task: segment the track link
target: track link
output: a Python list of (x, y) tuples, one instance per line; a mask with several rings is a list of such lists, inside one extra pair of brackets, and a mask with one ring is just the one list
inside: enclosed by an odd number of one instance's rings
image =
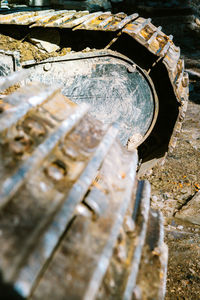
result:
[[(129, 16), (124, 13), (111, 14), (110, 12), (102, 12), (90, 13), (87, 11), (80, 11), (82, 12), (62, 10), (64, 11), (45, 10), (43, 11), (32, 11), (8, 13), (0, 16), (0, 24), (11, 27), (19, 24), (18, 28), (37, 28), (44, 31), (50, 28), (57, 30), (70, 41), (68, 46), (72, 48), (72, 52), (77, 51), (86, 51), (95, 54), (96, 49), (102, 49), (116, 51), (121, 54), (125, 55), (151, 76), (150, 77), (157, 93), (159, 102), (159, 112), (157, 121), (151, 133), (139, 148), (139, 154), (143, 161), (145, 166), (148, 166), (165, 156), (168, 151), (172, 151), (176, 145), (177, 137), (180, 131), (187, 107), (188, 93), (188, 75), (184, 69), (184, 62), (180, 57), (180, 48), (175, 46), (173, 42), (173, 36), (168, 36), (162, 32), (162, 28), (154, 26), (151, 22), (151, 19), (147, 19), (140, 17), (135, 13)], [(19, 59), (11, 71), (21, 68), (34, 68), (39, 63), (36, 61), (28, 61), (21, 63)], [(57, 61), (57, 58), (51, 59), (44, 61), (44, 63)], [(88, 46), (92, 49), (87, 49), (84, 39), (88, 41)], [(83, 41), (83, 48), (80, 47)], [(148, 163), (151, 159), (152, 163)], [(62, 57), (63, 61), (66, 58)]]
[[(137, 274), (144, 271), (146, 261), (141, 260), (143, 249), (147, 249), (156, 260), (162, 261), (163, 269), (159, 271), (164, 275), (157, 278), (156, 295), (162, 295), (154, 299), (162, 299), (165, 288), (164, 276), (166, 271), (167, 251), (164, 247), (162, 220), (154, 221), (155, 215), (149, 210), (150, 186), (148, 182), (141, 182), (136, 179), (137, 159), (137, 151), (130, 152), (120, 145), (117, 138), (118, 130), (116, 126), (106, 126), (89, 115), (87, 105), (76, 105), (61, 94), (57, 89), (39, 84), (34, 84), (19, 87), (18, 80), (27, 75), (22, 71), (0, 80), (0, 89), (7, 88), (6, 92), (2, 92), (0, 105), (1, 177), (0, 206), (0, 238), (2, 247), (0, 252), (1, 292), (5, 299), (52, 299), (57, 300), (66, 299), (131, 299), (133, 290), (137, 287), (139, 278)], [(159, 243), (160, 254), (152, 252)], [(16, 91), (9, 93), (13, 83)], [(153, 246), (148, 244), (149, 239), (154, 241)], [(153, 268), (152, 272), (159, 272)]]

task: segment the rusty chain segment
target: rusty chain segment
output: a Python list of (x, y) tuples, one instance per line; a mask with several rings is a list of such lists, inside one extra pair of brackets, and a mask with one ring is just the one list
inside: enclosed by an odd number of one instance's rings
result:
[[(136, 177), (137, 161), (137, 153), (128, 151), (116, 139), (118, 129), (114, 126), (106, 126), (89, 115), (87, 105), (78, 106), (59, 93), (57, 89), (40, 84), (31, 84), (26, 86), (16, 87), (16, 91), (1, 94), (0, 108), (1, 174), (0, 214), (1, 246), (0, 256), (1, 284), (1, 294), (12, 291), (14, 297), (37, 299), (64, 299), (67, 294), (68, 299), (116, 299), (116, 293), (120, 299), (131, 299), (133, 291), (139, 285), (137, 273), (142, 271), (141, 258), (147, 252), (150, 264), (152, 258), (157, 261), (156, 282), (152, 292), (155, 297), (163, 297), (165, 288), (165, 277), (167, 265), (167, 250), (163, 240), (162, 219), (157, 220), (156, 226), (149, 233), (151, 220), (149, 211), (150, 193), (150, 186), (148, 182), (138, 182)], [(16, 85), (25, 74), (19, 72), (0, 81), (1, 90)], [(150, 278), (146, 278), (141, 285), (141, 293), (146, 293), (143, 289), (144, 281), (148, 287)], [(124, 285), (118, 285), (119, 279)], [(160, 248), (160, 254), (156, 252)]]
[(30, 12), (18, 12), (4, 15), (0, 15), (0, 24), (8, 24), (27, 25), (30, 27), (44, 27), (67, 28), (74, 30), (102, 31), (109, 32), (116, 32), (117, 34), (106, 48), (108, 48), (122, 35), (129, 35), (140, 44), (146, 48), (160, 59), (166, 68), (175, 95), (177, 100), (180, 104), (178, 117), (175, 126), (174, 131), (169, 144), (169, 151), (172, 151), (176, 144), (177, 136), (180, 131), (187, 107), (187, 103), (189, 90), (188, 86), (189, 84), (188, 74), (184, 71), (184, 62), (180, 57), (180, 48), (175, 46), (173, 42), (173, 36), (168, 36), (162, 32), (162, 27), (156, 27), (151, 23), (151, 19), (145, 19), (139, 16), (135, 13), (129, 16), (124, 13), (111, 14), (110, 12), (102, 12), (90, 13), (87, 11), (70, 11), (66, 10), (56, 11), (52, 10), (46, 10)]

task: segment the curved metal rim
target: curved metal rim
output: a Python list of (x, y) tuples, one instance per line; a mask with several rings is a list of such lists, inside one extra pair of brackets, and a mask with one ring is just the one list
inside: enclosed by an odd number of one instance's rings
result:
[[(71, 60), (76, 60), (90, 58), (111, 56), (112, 57), (120, 59), (131, 65), (135, 65), (137, 69), (142, 75), (144, 77), (150, 88), (152, 93), (154, 104), (154, 109), (152, 121), (150, 126), (143, 137), (138, 143), (134, 145), (134, 148), (136, 148), (145, 141), (152, 131), (155, 125), (157, 119), (159, 108), (159, 103), (157, 94), (155, 90), (154, 85), (152, 80), (146, 71), (141, 68), (130, 59), (124, 55), (120, 54), (119, 52), (113, 51), (109, 49), (105, 49), (103, 50), (93, 50), (90, 52), (81, 52), (71, 53), (61, 57), (51, 57), (42, 61), (38, 62), (34, 60), (28, 61), (26, 61), (22, 63), (22, 67), (28, 68), (39, 64), (52, 63)], [(127, 140), (127, 144), (128, 146), (128, 142)]]
[(145, 141), (152, 131), (156, 123), (158, 115), (159, 109), (159, 102), (157, 94), (152, 80), (146, 71), (141, 68), (138, 65), (137, 67), (143, 75), (148, 83), (149, 83), (149, 87), (150, 86), (154, 101), (154, 113), (152, 121), (150, 126), (146, 133), (142, 139), (141, 141), (136, 144), (135, 143), (135, 148), (136, 148), (140, 145)]

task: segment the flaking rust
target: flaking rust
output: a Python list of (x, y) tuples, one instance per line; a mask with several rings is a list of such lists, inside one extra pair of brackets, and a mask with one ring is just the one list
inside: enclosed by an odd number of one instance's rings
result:
[[(140, 263), (147, 227), (149, 212), (150, 186), (147, 182), (139, 183), (136, 178), (137, 161), (137, 151), (127, 151), (116, 138), (118, 131), (116, 126), (111, 127), (104, 125), (90, 116), (87, 112), (87, 106), (76, 105), (60, 94), (57, 90), (41, 85), (35, 90), (33, 85), (29, 85), (4, 98), (1, 103), (12, 103), (12, 107), (2, 112), (2, 119), (12, 112), (13, 107), (22, 106), (17, 95), (30, 94), (22, 101), (29, 106), (11, 122), (7, 122), (1, 137), (1, 150), (7, 145), (13, 145), (1, 158), (2, 175), (0, 224), (2, 248), (0, 252), (1, 262), (0, 266), (3, 277), (1, 285), (1, 292), (6, 296), (8, 285), (12, 290), (13, 295), (25, 298), (37, 299), (46, 298), (59, 300), (68, 295), (69, 299), (76, 297), (80, 299), (105, 299), (105, 294), (108, 299), (115, 299), (116, 292), (121, 299), (129, 299), (136, 282), (136, 276)], [(162, 278), (158, 283), (157, 290), (163, 289), (164, 284)], [(36, 104), (29, 105), (33, 98), (35, 93)], [(31, 149), (28, 148), (27, 140), (32, 140)], [(37, 101), (37, 94), (43, 94), (43, 98)], [(62, 113), (58, 114), (58, 107), (62, 107)]]

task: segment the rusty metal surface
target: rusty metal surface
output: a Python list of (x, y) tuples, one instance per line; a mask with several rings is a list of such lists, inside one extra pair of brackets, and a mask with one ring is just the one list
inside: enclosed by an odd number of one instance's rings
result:
[[(96, 188), (106, 195), (105, 199), (107, 207), (103, 214), (94, 219), (87, 220), (83, 217), (79, 216), (72, 225), (63, 240), (53, 260), (35, 292), (32, 299), (39, 299), (43, 293), (47, 299), (53, 294), (53, 299), (62, 299), (67, 294), (70, 299), (76, 298), (87, 299), (95, 299), (103, 276), (105, 273), (111, 257), (114, 245), (120, 229), (125, 214), (131, 199), (131, 195), (134, 182), (137, 158), (136, 153), (124, 153), (122, 148), (115, 142), (109, 152), (103, 164), (98, 173), (97, 181), (94, 182), (90, 189)], [(58, 271), (61, 265), (60, 263), (64, 254), (63, 248), (67, 253), (68, 259), (63, 263), (62, 268), (63, 274), (67, 274), (67, 281), (65, 277), (59, 278), (59, 273), (56, 274), (56, 281), (60, 279), (62, 288), (56, 290), (52, 287), (49, 291), (45, 288), (53, 276), (54, 270)], [(123, 153), (122, 160), (118, 157)], [(125, 162), (130, 161), (129, 167)], [(126, 177), (122, 179), (123, 174), (126, 174)]]
[[(138, 182), (138, 183), (134, 190), (133, 197), (134, 201), (130, 207), (130, 211), (127, 214), (119, 235), (118, 239), (115, 245), (115, 250), (108, 269), (101, 285), (97, 299), (131, 299), (132, 295), (133, 288), (135, 287), (135, 283), (140, 265), (140, 260), (147, 230), (147, 223), (149, 211), (150, 197), (150, 188), (149, 183), (145, 182)], [(132, 215), (132, 211), (137, 205), (137, 218), (133, 221)]]
[(16, 278), (15, 288), (22, 294), (27, 297), (31, 292), (34, 284), (40, 272), (47, 261), (51, 257), (54, 250), (59, 241), (66, 229), (69, 223), (73, 216), (76, 207), (83, 199), (89, 188), (96, 176), (97, 171), (113, 142), (116, 136), (117, 132), (116, 128), (110, 128), (88, 163), (85, 168), (83, 172), (77, 180), (77, 181), (69, 191), (66, 199), (62, 200), (63, 204), (61, 208), (58, 212), (53, 218), (50, 226), (46, 230), (46, 231), (29, 257), (24, 267), (21, 268), (20, 272)]
[(17, 91), (13, 94), (9, 95), (4, 99), (4, 103), (8, 105), (9, 108), (4, 110), (2, 114), (1, 113), (0, 128), (0, 132), (2, 132), (9, 128), (13, 125), (21, 118), (32, 108), (39, 106), (41, 104), (50, 97), (51, 97), (56, 93), (57, 89), (58, 88), (44, 88), (44, 86), (38, 86), (38, 84), (30, 86), (32, 88), (24, 89), (21, 91)]
[(143, 248), (142, 258), (141, 261), (142, 261), (140, 269), (137, 278), (136, 287), (134, 293), (135, 297), (139, 290), (141, 294), (141, 299), (164, 299), (165, 295), (166, 285), (167, 267), (168, 259), (168, 249), (164, 241), (164, 234), (163, 219), (161, 214), (157, 211), (150, 209), (145, 244)]
[[(14, 291), (24, 297), (31, 295), (32, 299), (65, 299), (67, 293), (70, 299), (77, 297), (81, 299), (116, 299), (117, 280), (123, 277), (124, 284), (119, 294), (122, 299), (131, 299), (133, 290), (137, 293), (137, 285), (141, 285), (141, 290), (145, 295), (144, 286), (149, 287), (148, 277), (143, 276), (148, 268), (145, 264), (145, 258), (149, 263), (153, 260), (161, 278), (157, 282), (155, 293), (162, 299), (164, 293), (167, 253), (159, 227), (162, 222), (157, 216), (149, 217), (155, 221), (155, 231), (149, 229), (148, 216), (148, 205), (144, 206), (143, 214), (141, 208), (141, 199), (148, 201), (148, 196), (136, 198), (134, 180), (136, 157), (122, 148), (116, 140), (116, 127), (109, 130), (99, 122), (94, 120), (87, 114), (83, 117), (85, 108), (80, 116), (78, 108), (54, 89), (40, 86), (39, 89), (33, 86), (2, 98), (0, 102), (0, 109), (2, 128), (0, 138), (1, 181), (3, 185), (2, 194), (2, 207), (0, 215), (0, 242), (2, 246), (0, 253), (0, 267), (4, 281), (11, 283)], [(174, 45), (172, 36), (167, 36), (148, 19), (141, 18), (134, 14), (129, 17), (123, 13), (113, 15), (108, 12), (91, 14), (87, 12), (64, 11), (31, 12), (0, 15), (0, 24), (14, 24), (30, 26), (68, 28), (69, 32), (75, 29), (76, 33), (91, 32), (101, 31), (113, 34), (105, 44), (105, 48), (115, 50), (120, 45), (118, 49), (131, 60), (136, 46), (146, 49), (148, 54), (147, 63), (140, 66), (149, 73), (159, 97), (160, 90), (166, 93), (160, 74), (166, 70), (167, 79), (171, 84), (166, 86), (171, 90), (170, 98), (166, 100), (166, 108), (169, 102), (172, 114), (174, 106), (178, 112), (174, 116), (175, 124), (169, 144), (170, 151), (175, 147), (177, 136), (180, 131), (187, 105), (188, 93), (188, 76), (184, 69), (184, 63), (180, 56), (180, 49)], [(52, 136), (57, 135), (57, 131), (67, 120), (72, 126), (65, 138), (60, 135), (52, 147), (47, 147)], [(134, 216), (129, 213), (127, 222), (126, 217), (132, 203), (136, 203)], [(13, 53), (7, 53), (12, 63), (12, 71), (19, 67), (18, 63), (13, 64)], [(81, 119), (74, 120), (73, 111), (77, 111)], [(15, 174), (19, 174), (20, 184), (15, 184)], [(23, 166), (28, 166), (29, 170), (24, 177)], [(7, 195), (6, 190), (7, 184), (13, 187)], [(33, 156), (40, 164), (30, 163)], [(129, 56), (121, 45), (129, 47)], [(162, 83), (159, 90), (157, 82)], [(44, 145), (46, 150), (40, 154)], [(146, 233), (148, 238), (144, 244)], [(161, 254), (156, 253), (158, 247)], [(150, 144), (156, 143), (153, 139)], [(93, 55), (91, 50), (88, 54)], [(151, 268), (150, 273), (155, 271)], [(67, 254), (70, 259), (66, 259)]]
[(138, 230), (138, 235), (135, 248), (133, 252), (132, 260), (130, 264), (130, 272), (122, 297), (123, 300), (130, 300), (132, 297), (132, 291), (133, 291), (136, 284), (137, 275), (139, 268), (140, 261), (142, 253), (142, 249), (145, 241), (145, 238), (147, 230), (147, 223), (149, 211), (150, 201), (150, 186), (149, 182), (145, 181), (146, 182), (140, 182), (140, 184), (142, 184), (140, 199), (141, 202), (140, 207), (140, 215), (138, 216), (139, 220), (138, 225), (140, 227)]
[[(121, 231), (120, 236), (115, 246), (115, 250), (113, 256), (99, 292), (97, 299), (164, 299), (166, 279), (167, 259), (167, 248), (163, 241), (164, 237), (164, 232), (162, 216), (156, 211), (149, 210), (150, 187), (148, 182), (138, 182), (137, 192), (134, 199), (138, 198), (139, 204), (137, 208), (137, 216), (135, 219), (135, 226), (127, 226), (127, 220), (125, 221)], [(134, 202), (134, 207), (137, 206), (137, 201)]]
[[(47, 11), (21, 12), (10, 14), (0, 15), (0, 24), (10, 24), (27, 25), (37, 27), (50, 27), (67, 28), (78, 31), (86, 31), (90, 32), (101, 31), (114, 34), (113, 36), (108, 44), (103, 46), (106, 48), (115, 49), (115, 45), (124, 38), (130, 37), (135, 41), (136, 41), (156, 57), (159, 58), (154, 60), (147, 70), (151, 78), (158, 61), (165, 66), (172, 87), (174, 92), (174, 95), (177, 100), (177, 104), (174, 103), (174, 107), (177, 106), (178, 114), (172, 121), (173, 122), (176, 117), (176, 124), (174, 126), (174, 131), (169, 141), (169, 132), (167, 138), (169, 146), (169, 151), (172, 151), (176, 144), (177, 137), (184, 117), (187, 106), (188, 94), (188, 75), (184, 70), (184, 65), (180, 57), (180, 49), (173, 44), (173, 36), (168, 36), (162, 32), (160, 27), (156, 27), (151, 23), (151, 19), (145, 19), (135, 14), (128, 16), (124, 13), (112, 14), (109, 12), (104, 12), (90, 13), (86, 11), (79, 12), (75, 11), (58, 11), (51, 10)], [(146, 143), (153, 144), (152, 140)], [(124, 42), (125, 47), (126, 49), (126, 42)], [(162, 139), (161, 135), (158, 139)]]
[(75, 29), (99, 30), (114, 31), (119, 30), (125, 26), (128, 23), (132, 21), (138, 17), (137, 13), (128, 16), (124, 13), (118, 13), (113, 15), (109, 12), (100, 12), (90, 13), (87, 11), (78, 11), (80, 12), (72, 11), (54, 11), (52, 10), (48, 11), (44, 11), (26, 12), (21, 12), (10, 14), (4, 16), (0, 14), (0, 24), (6, 24), (29, 25), (32, 27), (40, 26), (45, 27), (74, 28)]
[(90, 19), (82, 23), (82, 24), (75, 28), (76, 31), (78, 29), (95, 30), (114, 31), (119, 30), (125, 26), (125, 25), (138, 17), (138, 13), (137, 15), (136, 13), (129, 16), (128, 16), (125, 14), (121, 14), (119, 13), (115, 15), (111, 15), (111, 13), (103, 13), (93, 19)]
[[(136, 193), (137, 182), (136, 178), (137, 160), (137, 155), (136, 151), (131, 152), (122, 147), (116, 138), (119, 130), (114, 126), (109, 128), (93, 118), (88, 114), (86, 105), (78, 106), (60, 94), (54, 88), (50, 94), (46, 86), (38, 85), (38, 90), (33, 86), (20, 87), (17, 91), (2, 98), (0, 104), (5, 104), (5, 110), (0, 111), (3, 116), (6, 110), (10, 110), (9, 103), (17, 107), (20, 101), (18, 95), (29, 92), (34, 105), (29, 107), (25, 113), (2, 131), (0, 138), (1, 144), (0, 158), (3, 163), (2, 173), (6, 179), (1, 188), (1, 195), (5, 194), (5, 182), (12, 184), (12, 190), (3, 205), (0, 212), (0, 242), (2, 246), (0, 253), (0, 269), (4, 284), (10, 287), (15, 295), (35, 300), (44, 298), (58, 300), (65, 299), (66, 295), (70, 299), (105, 299), (102, 291), (107, 274), (116, 252), (121, 258), (125, 283), (132, 282), (131, 278), (132, 268), (137, 273), (148, 220), (149, 200), (149, 186), (146, 182), (140, 193)], [(121, 249), (121, 233), (125, 229), (128, 243), (127, 259), (115, 249)], [(23, 100), (23, 105), (30, 102), (30, 96)], [(33, 143), (29, 149), (28, 139), (32, 139)], [(45, 99), (38, 98), (38, 93), (43, 94)], [(4, 152), (5, 145), (11, 150)], [(136, 261), (136, 266), (132, 263), (134, 256)], [(115, 299), (110, 293), (108, 299)], [(133, 218), (133, 210), (137, 212)], [(11, 82), (9, 76), (7, 85)], [(115, 293), (119, 290), (115, 286)], [(124, 289), (119, 294), (123, 295)], [(130, 290), (129, 297), (133, 294)]]
[[(88, 160), (91, 160), (82, 176), (83, 180), (76, 184), (67, 197), (74, 197), (77, 202), (76, 194), (80, 194), (80, 189), (85, 181), (87, 192), (88, 181), (90, 177), (95, 175), (96, 169), (101, 162), (101, 157), (105, 155), (106, 148), (112, 140), (111, 136), (111, 132), (103, 139), (102, 144), (96, 151), (96, 155), (92, 155), (98, 144), (98, 139), (102, 137), (103, 131), (99, 128), (98, 122), (83, 121), (82, 124), (80, 121), (86, 111), (84, 107), (78, 107), (65, 98), (56, 94), (56, 99), (48, 99), (39, 110), (40, 110), (35, 120), (33, 112), (26, 115), (24, 119), (20, 120), (22, 125), (16, 124), (10, 129), (16, 134), (11, 137), (8, 130), (1, 138), (1, 145), (17, 143), (24, 145), (24, 140), (16, 139), (15, 136), (22, 133), (28, 138), (34, 138), (38, 143), (32, 146), (36, 148), (32, 155), (26, 147), (22, 149), (21, 153), (17, 152), (17, 158), (12, 152), (5, 155), (1, 151), (1, 157), (4, 169), (2, 171), (7, 178), (4, 182), (12, 186), (12, 191), (5, 196), (5, 183), (1, 190), (3, 204), (5, 205), (5, 197), (10, 199), (10, 203), (3, 210), (1, 214), (1, 227), (3, 234), (1, 238), (6, 238), (7, 243), (2, 242), (5, 246), (2, 250), (1, 254), (4, 258), (2, 268), (7, 272), (3, 274), (6, 279), (11, 278), (17, 274), (19, 266), (24, 259), (30, 246), (34, 243), (43, 228), (48, 224), (49, 220), (63, 201), (62, 199), (86, 165)], [(9, 176), (10, 168), (11, 164), (16, 164), (17, 172), (13, 176)], [(6, 260), (7, 253), (12, 253), (13, 260), (13, 264)], [(56, 110), (54, 108), (59, 109), (59, 119), (56, 118)], [(54, 242), (45, 252), (53, 250)], [(31, 208), (33, 210), (31, 216), (30, 223), (28, 220)], [(90, 137), (90, 132), (94, 132), (97, 136)], [(66, 208), (69, 214), (70, 199)], [(17, 221), (14, 226), (12, 222), (13, 216)], [(11, 148), (16, 150), (19, 145), (15, 145)], [(60, 109), (64, 109), (64, 114), (60, 114)], [(44, 265), (38, 261), (40, 269)], [(46, 134), (48, 129), (50, 129), (50, 135)], [(19, 245), (22, 238), (24, 244)], [(37, 274), (37, 270), (34, 270), (33, 275)], [(38, 212), (43, 210), (43, 216)], [(58, 220), (63, 223), (63, 217)], [(67, 133), (72, 131), (69, 138)], [(82, 146), (80, 150), (75, 148)], [(64, 216), (64, 222), (68, 221)], [(63, 137), (67, 135), (66, 141)], [(75, 205), (72, 198), (72, 205)], [(16, 237), (15, 235), (16, 230), (18, 232)], [(29, 201), (26, 203), (27, 196)], [(10, 235), (10, 244), (8, 237)], [(78, 112), (74, 111), (75, 107)], [(72, 130), (75, 125), (76, 129)], [(59, 233), (57, 238), (59, 241)], [(94, 170), (92, 174), (92, 167)], [(19, 187), (23, 184), (22, 188)], [(53, 186), (56, 185), (57, 189)]]
[[(46, 156), (55, 146), (59, 140), (69, 133), (76, 124), (83, 116), (87, 112), (87, 107), (88, 106), (84, 105), (78, 109), (78, 112), (75, 111), (67, 120), (62, 122), (49, 136), (44, 142), (39, 145), (29, 158), (27, 158), (25, 162), (18, 166), (16, 172), (7, 178), (2, 180), (1, 182), (0, 205), (0, 207), (4, 206), (10, 199), (18, 190), (24, 183), (28, 176), (38, 168)], [(15, 148), (17, 150), (17, 144)], [(23, 140), (24, 137), (20, 138)], [(16, 138), (15, 139), (17, 142)]]

